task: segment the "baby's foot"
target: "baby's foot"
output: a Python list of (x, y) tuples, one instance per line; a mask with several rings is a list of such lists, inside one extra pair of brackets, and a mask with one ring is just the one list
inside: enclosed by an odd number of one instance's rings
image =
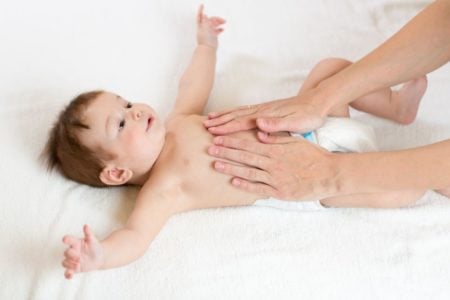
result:
[(427, 86), (427, 76), (422, 76), (415, 79), (409, 81), (405, 83), (399, 91), (393, 91), (391, 97), (391, 101), (396, 104), (396, 112), (395, 121), (405, 125), (411, 124), (415, 120), (420, 102), (426, 90)]

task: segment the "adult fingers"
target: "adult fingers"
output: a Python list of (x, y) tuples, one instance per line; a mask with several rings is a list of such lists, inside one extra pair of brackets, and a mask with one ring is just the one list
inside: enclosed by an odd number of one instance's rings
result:
[(244, 166), (240, 166), (227, 163), (220, 161), (216, 161), (214, 164), (214, 168), (218, 171), (222, 173), (241, 178), (256, 182), (269, 183), (269, 178), (268, 173), (264, 171), (257, 168)]
[(251, 193), (257, 194), (266, 198), (269, 197), (277, 197), (277, 190), (272, 187), (271, 185), (259, 182), (253, 182), (246, 180), (242, 178), (234, 177), (231, 182), (233, 186)]
[(217, 118), (221, 116), (229, 114), (233, 112), (243, 111), (253, 109), (258, 107), (260, 105), (245, 105), (241, 106), (235, 107), (232, 108), (216, 112), (209, 112), (208, 114), (208, 118), (210, 119)]
[(318, 128), (323, 125), (324, 119), (319, 117), (310, 115), (302, 115), (293, 113), (285, 116), (279, 117), (267, 117), (257, 118), (256, 123), (257, 127), (261, 130), (267, 132), (291, 131), (300, 132), (304, 133)]
[(244, 117), (237, 119), (233, 119), (231, 120), (227, 123), (220, 125), (208, 128), (208, 131), (212, 133), (213, 134), (218, 135), (227, 134), (235, 132), (247, 130), (251, 129), (256, 128), (256, 125), (255, 118), (250, 116), (248, 117)]
[(267, 164), (269, 159), (267, 157), (242, 150), (226, 148), (227, 147), (211, 146), (208, 150), (209, 154), (215, 157), (231, 160), (232, 161), (259, 168), (264, 169)]
[[(247, 116), (252, 114), (256, 112), (257, 110), (256, 106), (243, 106), (245, 107), (240, 107), (225, 111), (219, 115), (215, 115), (215, 117), (212, 117), (207, 119), (203, 122), (206, 127), (212, 127), (224, 124), (229, 122), (240, 117)], [(208, 116), (212, 115), (214, 113), (209, 113)]]
[(214, 145), (219, 146), (236, 149), (243, 150), (256, 154), (265, 155), (263, 156), (268, 156), (268, 152), (265, 145), (263, 145), (259, 142), (252, 141), (245, 139), (238, 138), (227, 136), (218, 136), (213, 139)]
[(268, 132), (293, 131), (298, 131), (300, 132), (304, 130), (301, 125), (301, 122), (292, 116), (287, 116), (283, 117), (278, 117), (258, 118), (256, 121), (257, 127), (263, 131)]
[(258, 130), (257, 136), (260, 141), (264, 143), (271, 144), (283, 144), (295, 142), (304, 141), (304, 138), (300, 137), (285, 136), (281, 136), (271, 135), (265, 132), (259, 131)]

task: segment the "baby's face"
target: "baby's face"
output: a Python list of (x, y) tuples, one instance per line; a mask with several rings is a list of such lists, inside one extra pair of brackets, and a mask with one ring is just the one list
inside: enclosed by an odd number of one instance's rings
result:
[(114, 156), (113, 160), (105, 163), (112, 163), (119, 168), (127, 168), (133, 171), (136, 175), (140, 175), (144, 174), (150, 170), (158, 156), (164, 144), (165, 130), (164, 125), (155, 112), (150, 106), (140, 103), (132, 103), (115, 94), (104, 92), (95, 99), (91, 103), (85, 112), (85, 123), (90, 126), (90, 130), (82, 131), (80, 138), (81, 142), (91, 149), (102, 149)]

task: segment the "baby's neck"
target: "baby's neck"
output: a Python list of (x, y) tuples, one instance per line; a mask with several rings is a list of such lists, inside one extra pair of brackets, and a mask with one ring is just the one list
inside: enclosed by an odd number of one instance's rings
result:
[(146, 172), (142, 174), (137, 174), (135, 173), (128, 183), (132, 185), (141, 186), (143, 186), (148, 179), (150, 175), (151, 171), (151, 169)]

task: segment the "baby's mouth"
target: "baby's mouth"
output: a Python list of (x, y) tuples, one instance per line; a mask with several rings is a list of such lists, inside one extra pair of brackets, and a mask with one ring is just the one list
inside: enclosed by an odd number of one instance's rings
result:
[(152, 125), (153, 123), (153, 119), (154, 118), (150, 117), (149, 116), (147, 124), (147, 128), (146, 131), (148, 131)]

